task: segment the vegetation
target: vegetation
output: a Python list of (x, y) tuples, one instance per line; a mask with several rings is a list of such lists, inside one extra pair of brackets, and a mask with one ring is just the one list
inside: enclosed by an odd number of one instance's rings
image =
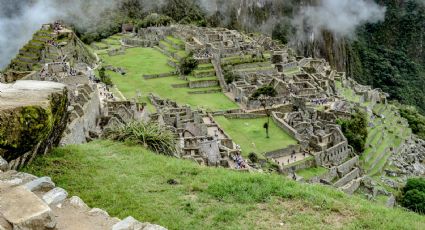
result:
[[(202, 167), (193, 162), (154, 154), (139, 146), (134, 146), (108, 141), (96, 141), (88, 144), (57, 149), (50, 155), (38, 158), (24, 171), (41, 176), (50, 175), (57, 185), (67, 190), (71, 196), (76, 195), (82, 198), (88, 205), (105, 209), (112, 216), (124, 218), (130, 215), (142, 221), (159, 224), (171, 230), (176, 229), (338, 229), (421, 229), (425, 223), (425, 217), (396, 208), (389, 209), (354, 196), (349, 196), (327, 186), (302, 184), (287, 179), (279, 175), (237, 172), (225, 169)], [(166, 182), (172, 178), (179, 183), (171, 185)]]
[(242, 150), (242, 154), (247, 157), (249, 153), (257, 153), (257, 156), (264, 159), (264, 153), (271, 151), (285, 148), (291, 145), (297, 144), (296, 140), (277, 126), (274, 122), (270, 122), (269, 130), (270, 134), (270, 138), (266, 138), (262, 132), (262, 125), (267, 122), (267, 118), (247, 119), (228, 119), (222, 116), (214, 117), (215, 121), (220, 125), (233, 140), (234, 142), (239, 144)]
[(188, 56), (183, 58), (180, 63), (179, 69), (181, 74), (186, 75), (187, 75), (191, 74), (193, 70), (197, 68), (198, 64), (198, 61), (193, 57), (193, 53), (190, 53)]
[(409, 126), (412, 130), (414, 134), (418, 135), (420, 138), (425, 139), (425, 116), (421, 115), (414, 107), (407, 107), (405, 106), (400, 109), (400, 115), (408, 121), (409, 125)]
[(421, 214), (425, 214), (425, 179), (423, 178), (410, 178), (407, 182), (404, 188), (403, 187), (401, 202), (402, 206), (407, 208), (413, 211)]
[(112, 86), (113, 84), (111, 79), (110, 76), (106, 75), (105, 71), (106, 71), (104, 67), (102, 67), (98, 70), (100, 81), (109, 86)]
[(125, 124), (112, 127), (105, 130), (104, 135), (105, 138), (116, 141), (129, 142), (141, 145), (157, 153), (163, 154), (171, 156), (176, 156), (176, 146), (174, 134), (170, 131), (163, 128), (157, 123), (151, 122), (147, 123), (141, 122), (130, 122)]
[(341, 125), (342, 131), (347, 139), (349, 144), (359, 153), (361, 153), (365, 150), (365, 146), (366, 140), (368, 136), (367, 123), (367, 116), (365, 112), (356, 109), (356, 111), (352, 114), (350, 119), (344, 120), (346, 119), (341, 119), (336, 122)]
[(166, 26), (170, 24), (173, 20), (172, 18), (165, 15), (162, 15), (154, 13), (147, 16), (140, 22), (136, 25), (139, 27), (145, 28), (153, 26)]

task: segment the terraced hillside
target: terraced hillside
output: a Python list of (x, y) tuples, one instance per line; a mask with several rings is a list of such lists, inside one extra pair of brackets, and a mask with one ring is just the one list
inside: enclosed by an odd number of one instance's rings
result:
[[(177, 75), (176, 68), (179, 63), (180, 59), (187, 55), (181, 46), (182, 42), (178, 38), (169, 37), (165, 40), (160, 42), (160, 46), (152, 48), (127, 48), (124, 54), (109, 56), (108, 51), (115, 49), (116, 39), (120, 39), (120, 35), (115, 35), (110, 38), (106, 39), (102, 42), (104, 49), (94, 50), (102, 59), (104, 67), (110, 65), (117, 67), (122, 67), (127, 71), (125, 76), (108, 70), (107, 74), (111, 76), (113, 82), (127, 99), (135, 98), (141, 94), (140, 101), (147, 103), (153, 112), (153, 107), (151, 106), (147, 96), (151, 93), (157, 94), (158, 96), (174, 100), (180, 104), (188, 104), (193, 107), (201, 107), (212, 111), (232, 109), (238, 108), (238, 106), (224, 95), (218, 86), (218, 84), (212, 64), (200, 64), (191, 76), (186, 76), (182, 78)], [(99, 46), (97, 43), (91, 46)]]
[(11, 62), (5, 70), (26, 71), (39, 70), (44, 63), (55, 62), (70, 62), (71, 64), (79, 62), (90, 63), (88, 64), (95, 62), (95, 57), (77, 37), (74, 32), (66, 29), (56, 32), (50, 29), (43, 29), (36, 32), (33, 37), (24, 47), (20, 49), (16, 57)]
[(368, 103), (361, 102), (361, 97), (355, 93), (352, 89), (343, 87), (340, 83), (337, 83), (337, 87), (341, 95), (348, 100), (359, 104), (365, 108), (369, 108), (368, 111), (369, 118), (368, 137), (366, 143), (366, 151), (360, 156), (363, 163), (363, 170), (367, 175), (372, 176), (380, 177), (386, 168), (391, 166), (388, 161), (389, 157), (394, 153), (400, 151), (403, 146), (403, 144), (410, 136), (412, 132), (407, 123), (399, 114), (398, 110), (393, 104), (377, 104), (373, 106)]

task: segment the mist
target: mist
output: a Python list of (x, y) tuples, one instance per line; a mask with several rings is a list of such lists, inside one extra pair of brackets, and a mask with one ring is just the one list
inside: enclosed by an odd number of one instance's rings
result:
[(113, 0), (92, 0), (90, 1), (80, 0), (0, 0), (1, 4), (0, 17), (0, 70), (4, 68), (16, 55), (21, 47), (32, 38), (32, 35), (45, 23), (49, 23), (59, 19), (63, 19), (81, 26), (87, 25), (92, 22), (100, 19), (100, 15), (103, 11), (114, 7), (117, 1)]
[(332, 33), (337, 37), (349, 37), (353, 38), (355, 34), (356, 28), (367, 23), (376, 23), (385, 19), (386, 8), (379, 5), (371, 0), (323, 0), (314, 6), (306, 6), (301, 8), (293, 20), (293, 25), (296, 29), (297, 33), (296, 39), (301, 40), (312, 40), (320, 38), (321, 31), (326, 30)]

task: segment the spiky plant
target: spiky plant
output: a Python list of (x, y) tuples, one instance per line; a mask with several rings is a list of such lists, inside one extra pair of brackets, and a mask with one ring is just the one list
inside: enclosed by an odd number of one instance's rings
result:
[(177, 156), (176, 145), (175, 137), (172, 132), (162, 127), (158, 123), (150, 122), (138, 122), (134, 121), (123, 125), (114, 126), (105, 130), (104, 135), (105, 138), (117, 141), (128, 141), (132, 143), (139, 144), (157, 153), (172, 156)]

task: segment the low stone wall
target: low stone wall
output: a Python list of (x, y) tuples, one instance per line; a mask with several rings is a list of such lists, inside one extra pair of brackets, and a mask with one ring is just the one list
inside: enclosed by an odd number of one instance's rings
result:
[(211, 90), (195, 91), (188, 92), (188, 94), (205, 94), (218, 93), (223, 91), (220, 89), (213, 89)]
[(184, 88), (189, 87), (189, 83), (183, 83), (179, 84), (175, 84), (171, 85), (173, 89), (174, 88)]
[(354, 169), (343, 177), (336, 182), (334, 184), (335, 187), (341, 187), (345, 185), (356, 178), (359, 177), (360, 173), (360, 169), (358, 168), (356, 168)]
[(281, 172), (287, 174), (292, 173), (298, 170), (315, 167), (317, 166), (313, 157), (312, 158), (308, 158), (299, 162), (297, 162), (291, 165), (285, 166), (284, 166), (280, 168)]
[(229, 119), (248, 119), (263, 118), (268, 116), (265, 114), (261, 114), (245, 113), (232, 113), (230, 114), (225, 114), (224, 116)]
[(217, 86), (219, 85), (218, 80), (202, 80), (200, 81), (190, 81), (189, 83), (189, 87), (192, 88), (205, 88)]
[(159, 74), (145, 75), (143, 75), (143, 78), (148, 79), (150, 79), (161, 78), (174, 76), (178, 74), (176, 71), (171, 72)]

